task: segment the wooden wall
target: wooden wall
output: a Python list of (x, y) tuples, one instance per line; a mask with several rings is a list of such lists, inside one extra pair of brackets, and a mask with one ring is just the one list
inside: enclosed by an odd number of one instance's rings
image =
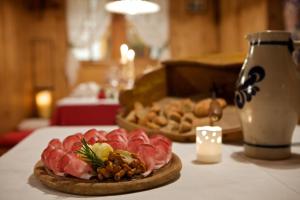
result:
[(63, 1), (43, 7), (34, 3), (36, 1), (8, 0), (0, 0), (0, 98), (0, 133), (9, 130), (14, 129), (19, 122), (24, 118), (34, 116), (34, 93), (43, 88), (48, 88), (52, 90), (55, 99), (60, 98), (65, 95), (68, 89), (64, 75), (64, 67), (66, 50), (65, 13), (65, 6)]
[(220, 0), (220, 24), (219, 28), (220, 40), (220, 47), (219, 51), (228, 53), (237, 52), (246, 52), (248, 48), (248, 44), (246, 38), (245, 38), (248, 33), (256, 32), (266, 30), (276, 30), (283, 29), (283, 1), (281, 0)]
[(206, 9), (195, 13), (187, 11), (188, 0), (172, 0), (170, 3), (170, 41), (172, 56), (174, 58), (191, 57), (195, 57), (211, 53), (225, 53), (246, 52), (248, 48), (248, 44), (244, 37), (248, 33), (266, 30), (269, 29), (283, 29), (283, 22), (282, 17), (284, 0), (202, 0), (207, 3)]
[(216, 4), (216, 0), (207, 1), (207, 9), (201, 12), (193, 13), (186, 10), (188, 0), (171, 0), (170, 3), (170, 44), (172, 57), (176, 58), (187, 57), (195, 57), (200, 54), (215, 53), (219, 51), (218, 44), (218, 36), (217, 17), (216, 13), (217, 9)]

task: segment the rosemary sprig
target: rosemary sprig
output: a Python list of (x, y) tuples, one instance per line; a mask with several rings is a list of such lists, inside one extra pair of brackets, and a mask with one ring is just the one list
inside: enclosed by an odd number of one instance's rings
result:
[(88, 145), (84, 138), (81, 141), (83, 145), (81, 149), (75, 152), (79, 154), (85, 159), (89, 162), (90, 162), (94, 170), (95, 170), (99, 167), (103, 167), (104, 166), (104, 162), (99, 158), (96, 155), (93, 151)]

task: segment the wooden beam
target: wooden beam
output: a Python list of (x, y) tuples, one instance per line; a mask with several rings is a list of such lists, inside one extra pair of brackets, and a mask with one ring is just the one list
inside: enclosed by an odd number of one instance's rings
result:
[(111, 31), (111, 45), (112, 51), (111, 58), (115, 61), (119, 61), (120, 57), (120, 48), (121, 44), (126, 43), (127, 39), (126, 38), (126, 20), (124, 15), (117, 14), (113, 14), (112, 16)]

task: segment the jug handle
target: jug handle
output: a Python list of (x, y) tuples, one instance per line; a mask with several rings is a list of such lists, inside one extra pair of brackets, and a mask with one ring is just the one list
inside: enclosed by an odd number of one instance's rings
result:
[[(300, 40), (293, 40), (293, 45), (295, 49), (296, 50), (298, 50), (298, 53), (299, 55), (300, 53)], [(295, 61), (296, 66), (296, 70), (300, 73), (300, 55), (299, 56), (296, 63)], [(295, 53), (297, 51), (294, 51), (293, 54), (293, 59), (295, 55)], [(300, 74), (298, 74), (299, 76), (300, 79)]]
[[(299, 73), (296, 73), (296, 75), (298, 79), (299, 83), (298, 84), (298, 90), (300, 87), (300, 60), (298, 60), (296, 64), (295, 62), (296, 66), (296, 71)], [(298, 54), (300, 54), (299, 52), (300, 52), (300, 40), (294, 40), (293, 43), (295, 50), (299, 50), (298, 51)], [(296, 109), (298, 112), (298, 118), (300, 118), (300, 106), (298, 103), (296, 106), (297, 107)], [(298, 99), (300, 99), (300, 91), (296, 93), (298, 95)], [(294, 51), (293, 54), (293, 59), (295, 55), (296, 57), (295, 52), (297, 52), (297, 51)], [(300, 123), (300, 119), (298, 120)], [(300, 58), (300, 55), (298, 57)]]

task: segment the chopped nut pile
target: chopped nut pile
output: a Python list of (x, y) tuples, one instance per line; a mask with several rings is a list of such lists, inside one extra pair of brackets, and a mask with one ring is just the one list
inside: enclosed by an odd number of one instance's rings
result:
[(108, 160), (104, 161), (105, 167), (101, 167), (97, 168), (98, 179), (101, 181), (106, 180), (110, 180), (119, 181), (123, 179), (127, 179), (125, 180), (141, 177), (142, 173), (146, 172), (146, 168), (144, 164), (133, 154), (131, 154), (132, 158), (131, 162), (126, 161), (122, 155), (120, 153), (116, 152), (111, 152), (108, 157)]

